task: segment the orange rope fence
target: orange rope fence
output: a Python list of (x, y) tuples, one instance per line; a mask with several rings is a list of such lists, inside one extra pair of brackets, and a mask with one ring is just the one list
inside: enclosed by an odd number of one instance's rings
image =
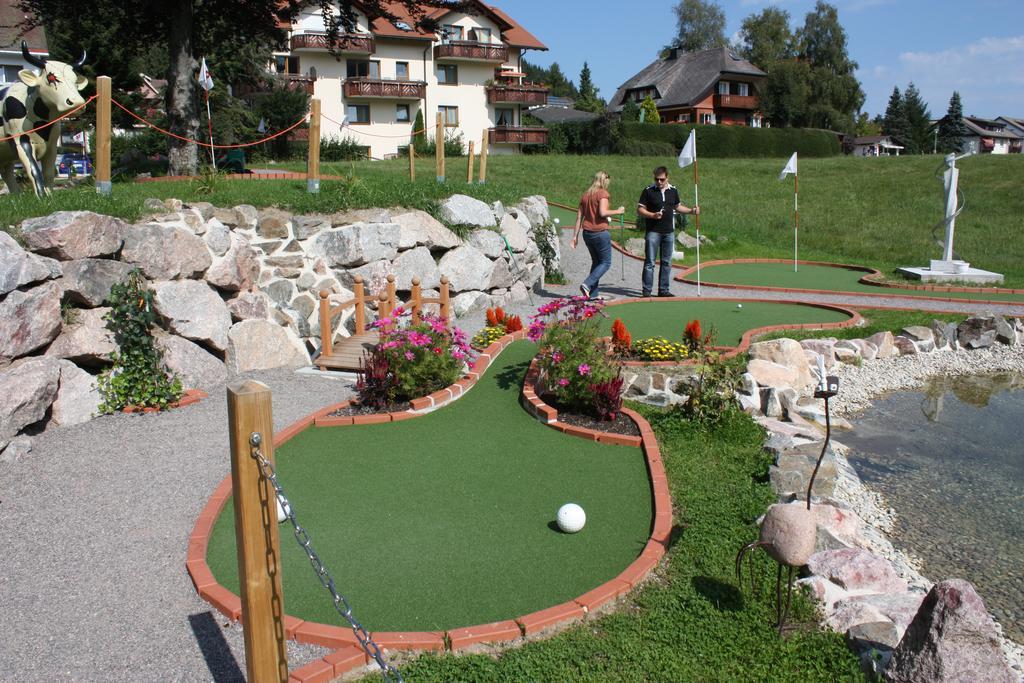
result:
[[(353, 129), (353, 132), (362, 135), (372, 137), (393, 139), (406, 138), (410, 138), (419, 134), (429, 132), (429, 129), (423, 129), (406, 134), (392, 135), (387, 135), (375, 134)], [(348, 128), (352, 129), (350, 125), (346, 123), (341, 123), (325, 115), (321, 114), (321, 118), (337, 125), (342, 129)]]
[(21, 136), (39, 131), (49, 127), (64, 119), (69, 117), (76, 113), (90, 104), (98, 96), (94, 95), (80, 105), (57, 118), (33, 129), (19, 133), (15, 135), (4, 137), (0, 137), (0, 142), (12, 140)]

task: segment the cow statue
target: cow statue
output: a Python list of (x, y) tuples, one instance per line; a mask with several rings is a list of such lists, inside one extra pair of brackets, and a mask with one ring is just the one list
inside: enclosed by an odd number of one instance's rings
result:
[(71, 64), (39, 58), (29, 53), (27, 44), (22, 41), (22, 54), (26, 61), (42, 71), (38, 74), (28, 69), (19, 72), (19, 81), (0, 88), (0, 138), (11, 138), (0, 142), (0, 174), (12, 194), (19, 191), (14, 171), (15, 162), (20, 161), (32, 182), (36, 196), (48, 195), (55, 175), (55, 160), (61, 137), (60, 121), (34, 132), (29, 132), (84, 103), (80, 92), (88, 83), (86, 78), (76, 73), (87, 57), (84, 50), (79, 60)]

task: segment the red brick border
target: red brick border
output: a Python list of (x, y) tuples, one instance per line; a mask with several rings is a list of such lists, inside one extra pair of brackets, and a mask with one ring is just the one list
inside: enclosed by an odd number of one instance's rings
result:
[[(951, 287), (939, 285), (908, 285), (875, 281), (885, 275), (876, 269), (870, 267), (847, 264), (798, 260), (798, 264), (823, 266), (868, 273), (859, 279), (860, 283), (881, 288), (896, 290), (899, 294), (888, 293), (858, 292), (842, 290), (823, 290), (734, 284), (702, 281), (701, 286), (725, 289), (763, 291), (808, 294), (884, 297), (902, 296), (948, 303), (963, 303), (1001, 305), (1022, 305), (1024, 302), (976, 299), (946, 298), (902, 293), (906, 291), (926, 291), (960, 293), (975, 293), (1024, 294), (1024, 289), (965, 287)], [(739, 258), (710, 261), (701, 264), (702, 269), (722, 265), (757, 263), (792, 263), (792, 260), (782, 259)], [(696, 285), (696, 280), (689, 279), (690, 275), (696, 271), (696, 266), (689, 266), (673, 279), (687, 284)]]
[[(198, 389), (190, 389), (184, 391), (179, 400), (168, 404), (164, 410), (185, 407), (199, 402), (199, 401), (208, 397), (208, 393)], [(124, 407), (121, 411), (127, 414), (140, 413), (149, 413), (160, 412), (162, 408), (156, 407), (146, 407), (129, 405)]]
[[(646, 577), (666, 552), (672, 524), (672, 503), (658, 445), (650, 425), (635, 411), (623, 408), (623, 413), (635, 421), (641, 432), (641, 437), (630, 437), (630, 445), (641, 446), (646, 459), (652, 492), (652, 521), (650, 537), (641, 555), (616, 577), (565, 603), (509, 620), (436, 632), (374, 632), (373, 639), (384, 649), (416, 651), (456, 651), (479, 643), (502, 644), (554, 628), (560, 628), (586, 618), (588, 614), (624, 595)], [(301, 642), (336, 648), (332, 653), (291, 672), (289, 681), (296, 683), (326, 682), (369, 663), (350, 629), (307, 621), (286, 615), (284, 619), (286, 637)], [(241, 618), (240, 598), (217, 583), (206, 561), (208, 542), (213, 526), (231, 494), (231, 479), (229, 474), (216, 488), (197, 519), (188, 542), (186, 569), (199, 595), (229, 619), (237, 621)], [(501, 338), (482, 352), (470, 373), (457, 384), (457, 392), (446, 390), (441, 398), (446, 402), (454, 400), (479, 379), (500, 352), (513, 341), (525, 338), (525, 330)], [(297, 421), (274, 436), (275, 446), (280, 446), (305, 429), (323, 426), (328, 414), (349, 403), (343, 402), (319, 410)], [(424, 413), (385, 414), (383, 422), (405, 419)], [(609, 444), (619, 442), (606, 438), (596, 438)], [(601, 437), (623, 437), (594, 432)], [(352, 424), (367, 424), (350, 417)], [(432, 401), (431, 408), (441, 407)]]

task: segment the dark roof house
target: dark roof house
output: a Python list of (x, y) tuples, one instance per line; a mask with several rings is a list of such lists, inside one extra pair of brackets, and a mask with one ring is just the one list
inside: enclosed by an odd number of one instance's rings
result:
[(18, 26), (28, 17), (17, 7), (16, 0), (0, 0), (0, 83), (17, 81), (17, 72), (29, 66), (20, 53), (22, 39), (26, 42), (31, 53), (43, 57), (48, 56), (48, 47), (43, 28), (40, 26), (23, 33)]
[(757, 91), (764, 84), (767, 74), (749, 62), (738, 57), (728, 47), (687, 53), (674, 49), (650, 64), (620, 87), (612, 98), (609, 107), (611, 111), (620, 111), (627, 101), (632, 100), (638, 103), (649, 96), (653, 99), (664, 122), (695, 123), (714, 123), (726, 125), (760, 125), (760, 119)]
[(1022, 149), (1022, 136), (1012, 130), (1008, 124), (1003, 121), (985, 119), (973, 116), (964, 116), (963, 121), (968, 131), (963, 140), (963, 152), (1003, 154), (1012, 153), (1020, 153)]

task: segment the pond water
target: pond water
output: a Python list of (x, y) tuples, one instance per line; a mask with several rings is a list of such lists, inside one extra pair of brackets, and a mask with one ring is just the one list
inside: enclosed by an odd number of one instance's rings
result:
[(1005, 374), (932, 379), (921, 391), (895, 393), (876, 400), (870, 408), (853, 420), (854, 432), (840, 434), (837, 439), (852, 448), (849, 460), (866, 485), (882, 494), (898, 516), (892, 543), (924, 560), (924, 574), (934, 581), (960, 577), (972, 581), (987, 606), (1003, 626), (1006, 636), (1024, 644), (1024, 373)]

